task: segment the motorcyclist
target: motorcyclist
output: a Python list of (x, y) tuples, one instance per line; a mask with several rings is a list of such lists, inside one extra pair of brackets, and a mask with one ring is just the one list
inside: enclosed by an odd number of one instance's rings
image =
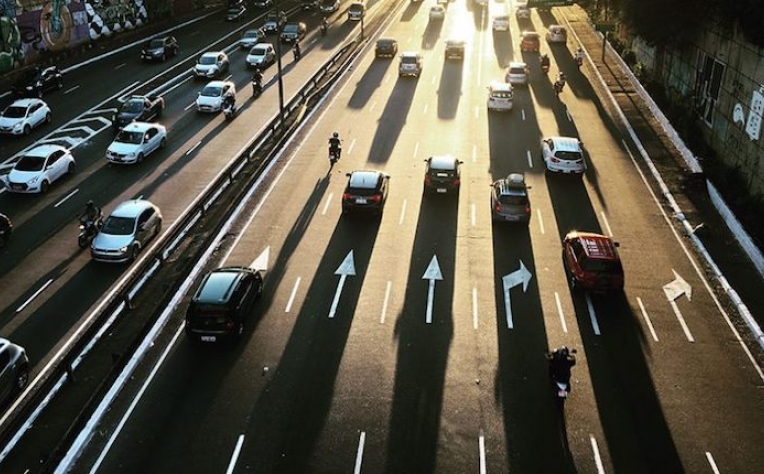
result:
[(325, 36), (327, 34), (328, 28), (328, 21), (326, 17), (324, 16), (322, 20), (321, 27), (321, 32), (322, 36)]
[(253, 73), (252, 77), (253, 95), (258, 95), (262, 90), (262, 83), (263, 75), (259, 68), (256, 67)]
[(300, 46), (299, 41), (296, 41), (294, 47), (293, 51), (294, 55), (294, 60), (296, 61), (300, 59), (301, 57), (301, 50)]
[(548, 55), (549, 54), (544, 53), (540, 58), (540, 62), (542, 69), (548, 70), (550, 66), (550, 59)]
[(227, 94), (223, 99), (221, 106), (221, 109), (227, 114), (232, 114), (235, 110), (235, 94)]
[(79, 218), (80, 222), (86, 225), (93, 224), (97, 224), (102, 218), (102, 211), (97, 205), (96, 207), (91, 199), (86, 204), (85, 210), (81, 214)]
[(568, 384), (568, 391), (569, 393), (572, 389), (570, 381), (571, 375), (571, 369), (576, 363), (576, 358), (566, 346), (563, 346), (546, 355), (549, 361), (549, 375), (553, 380), (566, 383)]
[(328, 139), (329, 145), (329, 153), (335, 153), (338, 160), (341, 153), (341, 140), (339, 136), (338, 132), (334, 132), (331, 138)]
[(579, 46), (576, 52), (576, 61), (580, 66), (584, 59), (584, 52), (581, 46)]

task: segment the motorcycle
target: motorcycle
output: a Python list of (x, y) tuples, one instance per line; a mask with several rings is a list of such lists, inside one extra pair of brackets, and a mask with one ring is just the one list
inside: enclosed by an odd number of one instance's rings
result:
[[(549, 374), (555, 399), (559, 407), (562, 408), (570, 393), (571, 389), (570, 379), (571, 377), (570, 369), (575, 363), (575, 357), (569, 355), (565, 355), (567, 365), (564, 367), (556, 366), (554, 362), (556, 353), (561, 349), (551, 352), (547, 352), (546, 357), (549, 362)], [(577, 351), (573, 348), (568, 354), (575, 354)]]
[(550, 67), (550, 62), (549, 58), (545, 55), (541, 57), (540, 62), (541, 69), (543, 74), (546, 75), (548, 74)]
[(330, 165), (333, 166), (340, 158), (341, 152), (341, 148), (337, 148), (331, 147), (329, 149), (329, 155)]
[(94, 221), (87, 219), (80, 220), (78, 242), (79, 247), (83, 249), (89, 246), (93, 239), (100, 230), (103, 224), (103, 219), (100, 217)]
[(565, 85), (564, 81), (557, 79), (553, 85), (555, 94), (558, 97), (563, 90)]
[(580, 69), (583, 63), (583, 57), (581, 56), (577, 56), (576, 59), (576, 63), (578, 68)]
[(261, 83), (253, 81), (252, 83), (253, 93), (253, 98), (256, 98), (262, 94), (263, 88)]

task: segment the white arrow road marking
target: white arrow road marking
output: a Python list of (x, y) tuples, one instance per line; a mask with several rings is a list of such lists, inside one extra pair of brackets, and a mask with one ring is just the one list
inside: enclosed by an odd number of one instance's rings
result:
[(441, 271), (436, 256), (434, 255), (429, 264), (422, 278), (425, 280), (429, 280), (426, 315), (426, 323), (430, 324), (432, 321), (432, 310), (435, 285), (435, 281), (443, 279)]
[(335, 275), (340, 275), (339, 281), (329, 313), (329, 318), (333, 318), (335, 315), (340, 296), (347, 276), (356, 276), (353, 258), (353, 251), (351, 249), (341, 264), (335, 272)]
[(520, 268), (511, 273), (503, 276), (502, 279), (504, 298), (506, 316), (508, 329), (513, 329), (513, 319), (510, 294), (510, 289), (522, 283), (523, 287), (523, 292), (526, 292), (528, 284), (532, 277), (532, 274), (527, 269), (521, 259), (519, 262)]
[(255, 270), (268, 271), (269, 256), (270, 246), (267, 246), (263, 251), (249, 266), (251, 268)]
[(692, 288), (676, 271), (672, 269), (675, 279), (667, 284), (663, 286), (664, 293), (668, 299), (669, 303), (677, 318), (689, 342), (694, 343), (695, 341), (693, 336), (690, 331), (676, 302), (676, 300), (683, 295), (686, 295), (687, 299), (691, 300)]
[(589, 293), (585, 293), (585, 298), (589, 315), (595, 335), (601, 335), (601, 334), (596, 315)]

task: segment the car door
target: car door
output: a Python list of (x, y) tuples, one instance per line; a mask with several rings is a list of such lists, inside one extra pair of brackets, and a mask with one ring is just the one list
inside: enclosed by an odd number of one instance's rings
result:
[(61, 150), (55, 150), (49, 155), (47, 159), (44, 173), (46, 174), (49, 181), (51, 183), (58, 179), (63, 173), (62, 168), (62, 160), (60, 159), (63, 153)]
[(143, 211), (139, 216), (137, 221), (136, 232), (135, 240), (143, 247), (148, 240), (151, 235), (151, 231), (153, 230), (152, 219), (153, 209), (150, 208)]
[(160, 140), (159, 139), (159, 133), (157, 127), (150, 127), (146, 132), (144, 136), (144, 141), (146, 145), (146, 156), (158, 148)]
[(228, 62), (227, 58), (224, 53), (223, 55), (222, 52), (218, 57), (217, 61), (220, 72), (225, 71), (228, 69)]
[(28, 108), (27, 115), (28, 120), (32, 127), (36, 127), (40, 125), (44, 119), (45, 115), (43, 111), (42, 103), (34, 103)]

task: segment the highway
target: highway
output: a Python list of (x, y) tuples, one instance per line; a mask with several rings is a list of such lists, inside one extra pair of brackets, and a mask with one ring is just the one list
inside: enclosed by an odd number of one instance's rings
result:
[[(443, 23), (428, 21), (429, 3), (400, 3), (381, 35), (398, 39), (400, 51), (420, 51), (425, 58), (421, 78), (398, 78), (397, 59), (373, 59), (373, 40), (316, 114), (277, 156), (279, 164), (213, 257), (199, 266), (260, 265), (265, 272), (265, 293), (254, 309), (242, 341), (233, 347), (201, 346), (185, 340), (182, 323), (186, 304), (178, 305), (155, 346), (102, 420), (71, 468), (73, 472), (383, 472), (387, 473), (546, 472), (753, 472), (763, 461), (761, 371), (736, 338), (695, 259), (663, 211), (657, 197), (584, 76), (576, 71), (565, 45), (541, 46), (568, 74), (568, 86), (558, 100), (549, 79), (540, 74), (535, 53), (519, 53), (518, 32), (529, 27), (544, 32), (550, 16), (535, 12), (527, 22), (511, 17), (510, 33), (491, 32), (490, 15), (512, 5), (491, 1), (486, 11), (460, 1), (450, 3)], [(199, 115), (190, 107), (202, 82), (182, 81), (165, 93), (168, 105), (161, 120), (170, 130), (169, 146), (137, 167), (113, 167), (102, 156), (113, 135), (107, 128), (77, 146), (78, 172), (43, 197), (0, 195), (0, 207), (12, 210), (17, 231), (0, 264), (2, 334), (25, 347), (38, 371), (66, 335), (120, 278), (126, 267), (95, 264), (74, 245), (75, 215), (88, 199), (112, 205), (134, 196), (146, 196), (162, 208), (167, 228), (210, 180), (279, 107), (275, 84), (270, 80), (261, 99), (243, 101), (244, 111), (233, 121)], [(570, 291), (560, 256), (562, 236), (574, 229), (602, 232), (618, 239), (627, 279), (623, 294), (605, 295)], [(98, 65), (99, 77), (83, 69), (66, 80), (89, 91), (90, 114), (106, 118), (115, 98), (157, 72), (170, 77), (165, 65), (140, 66), (133, 50)], [(340, 201), (348, 171), (378, 169), (390, 175), (391, 190), (382, 219), (341, 216)], [(533, 214), (528, 228), (490, 223), (489, 184), (511, 172), (524, 172), (530, 185)], [(551, 135), (578, 136), (586, 146), (588, 167), (583, 179), (545, 174), (539, 141)], [(356, 26), (339, 16), (325, 41), (312, 35), (302, 62), (285, 66), (285, 89), (296, 90)], [(525, 60), (532, 69), (530, 86), (516, 88), (514, 111), (502, 114), (486, 113), (486, 84), (503, 78), (508, 61)], [(571, 397), (561, 413), (555, 407), (547, 376), (545, 350), (565, 344), (578, 350)], [(462, 185), (458, 197), (422, 194), (425, 158), (450, 153), (462, 160)], [(183, 57), (194, 57), (231, 27), (217, 24), (201, 33), (198, 25), (179, 35)], [(81, 94), (66, 89), (49, 100), (57, 113), (53, 129), (80, 115)], [(456, 35), (468, 40), (465, 61), (443, 61), (445, 40)], [(231, 53), (233, 77), (244, 98), (250, 95), (242, 51)], [(341, 161), (331, 169), (326, 156), (327, 138), (336, 130), (345, 141)], [(12, 468), (31, 468), (32, 454), (10, 458)], [(9, 156), (28, 144), (21, 139), (2, 146)], [(505, 287), (525, 267), (530, 278)], [(427, 279), (436, 264), (438, 279)]]

